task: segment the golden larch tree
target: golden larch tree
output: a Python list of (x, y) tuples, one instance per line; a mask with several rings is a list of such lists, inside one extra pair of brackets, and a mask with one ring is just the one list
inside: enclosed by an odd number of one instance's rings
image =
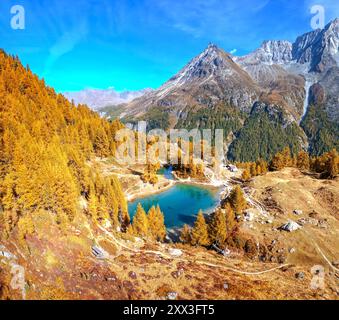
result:
[(222, 245), (225, 241), (227, 236), (226, 221), (225, 215), (222, 209), (219, 209), (214, 212), (211, 223), (209, 224), (210, 236), (211, 240), (218, 245)]
[(187, 244), (191, 243), (192, 239), (191, 238), (191, 228), (186, 224), (185, 224), (182, 229), (180, 233), (180, 241), (185, 244)]
[(237, 186), (233, 188), (229, 197), (229, 201), (232, 207), (235, 211), (235, 212), (239, 214), (240, 213), (246, 208), (247, 204), (247, 202), (245, 198), (242, 190), (240, 186), (238, 184)]
[(135, 235), (142, 237), (147, 237), (149, 234), (148, 218), (145, 211), (140, 203), (139, 203), (137, 207), (137, 209), (135, 215), (133, 219), (133, 231)]
[(149, 231), (150, 237), (154, 240), (159, 241), (163, 241), (166, 235), (166, 229), (164, 220), (164, 216), (159, 206), (155, 207), (153, 207), (155, 206), (151, 207), (148, 213), (148, 221)]
[(195, 246), (197, 245), (202, 246), (207, 246), (211, 243), (210, 242), (208, 231), (208, 226), (206, 222), (203, 214), (201, 210), (200, 210), (191, 233), (191, 244)]

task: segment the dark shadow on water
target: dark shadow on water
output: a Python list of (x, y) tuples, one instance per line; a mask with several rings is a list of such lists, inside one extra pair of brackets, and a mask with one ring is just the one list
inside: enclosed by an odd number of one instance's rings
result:
[(193, 225), (196, 219), (196, 216), (190, 216), (182, 214), (178, 214), (178, 216), (177, 216), (179, 221), (183, 222), (183, 224)]

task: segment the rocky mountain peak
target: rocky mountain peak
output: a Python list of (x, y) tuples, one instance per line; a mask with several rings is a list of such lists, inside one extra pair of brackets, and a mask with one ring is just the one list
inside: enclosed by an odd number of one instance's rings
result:
[(194, 58), (184, 67), (157, 90), (134, 101), (128, 104), (126, 110), (126, 114), (141, 115), (150, 108), (156, 106), (169, 109), (176, 117), (188, 106), (213, 106), (222, 102), (232, 106), (237, 107), (242, 110), (249, 110), (252, 106), (253, 102), (258, 98), (259, 88), (246, 71), (241, 68), (232, 58), (232, 56), (214, 44), (209, 44), (206, 49)]
[(293, 59), (302, 64), (309, 63), (310, 65), (310, 71), (321, 72), (325, 71), (330, 67), (337, 66), (339, 61), (339, 19), (337, 18), (331, 22), (323, 29), (318, 29), (298, 37), (293, 46), (292, 53)]
[(196, 80), (197, 79), (203, 79), (210, 76), (221, 75), (230, 75), (234, 66), (234, 63), (230, 55), (223, 50), (218, 47), (214, 44), (209, 44), (207, 48), (200, 54), (189, 62), (180, 72), (170, 79), (169, 83), (170, 82), (176, 81), (176, 84), (184, 83)]
[(275, 63), (276, 64), (281, 64), (290, 61), (292, 58), (292, 45), (289, 41), (279, 40), (271, 40), (267, 41), (264, 41), (260, 48), (259, 49), (259, 58), (261, 53), (261, 61), (265, 63), (271, 64)]
[(324, 35), (325, 45), (328, 49), (329, 53), (333, 55), (338, 54), (339, 48), (339, 18), (337, 18), (327, 25), (324, 31)]
[(268, 64), (266, 65), (279, 64), (283, 64), (288, 62), (292, 60), (292, 45), (289, 41), (279, 40), (265, 40), (260, 47), (253, 52), (243, 57), (237, 58), (237, 61), (243, 65)]
[(207, 51), (211, 52), (220, 50), (217, 45), (213, 43), (209, 43), (206, 49), (204, 50)]

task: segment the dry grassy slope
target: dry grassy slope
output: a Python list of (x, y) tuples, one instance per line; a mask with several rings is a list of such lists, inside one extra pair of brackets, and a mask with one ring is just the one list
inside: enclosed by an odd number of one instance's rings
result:
[[(293, 254), (289, 254), (287, 261), (294, 264), (310, 267), (316, 264), (322, 265), (328, 270), (333, 270), (328, 262), (337, 262), (339, 258), (339, 180), (321, 180), (309, 175), (302, 174), (299, 170), (292, 168), (287, 168), (279, 172), (271, 172), (264, 176), (258, 177), (250, 182), (250, 187), (253, 191), (253, 195), (260, 203), (264, 204), (267, 210), (274, 215), (273, 223), (268, 229), (267, 225), (255, 224), (252, 232), (258, 237), (275, 240), (283, 247), (287, 249), (292, 248), (296, 250)], [(296, 221), (302, 225), (301, 229), (292, 233), (275, 230), (289, 220)], [(302, 210), (302, 215), (297, 215), (292, 212), (295, 210)], [(324, 258), (324, 254), (327, 257), (328, 261)]]
[[(95, 227), (77, 217), (73, 227), (61, 232), (47, 214), (35, 218), (36, 233), (27, 239), (28, 249), (12, 240), (2, 243), (8, 251), (16, 255), (18, 260), (12, 260), (0, 257), (0, 282), (7, 283), (2, 289), (2, 295), (20, 299), (21, 291), (10, 289), (10, 265), (14, 263), (25, 266), (26, 290), (27, 299), (165, 299), (169, 292), (176, 292), (179, 299), (338, 299), (338, 274), (331, 270), (314, 246), (311, 239), (315, 239), (319, 246), (330, 259), (338, 258), (338, 222), (332, 209), (338, 196), (338, 181), (322, 181), (303, 176), (293, 169), (286, 169), (279, 173), (270, 173), (264, 177), (258, 177), (251, 182), (251, 186), (256, 188), (255, 197), (264, 202), (270, 192), (272, 198), (285, 214), (276, 211), (273, 226), (277, 226), (289, 218), (297, 219), (290, 211), (297, 208), (303, 210), (305, 216), (313, 209), (319, 211), (319, 216), (327, 219), (327, 229), (307, 225), (303, 227), (311, 236), (301, 231), (290, 233), (272, 230), (272, 224), (253, 223), (253, 229), (247, 230), (262, 241), (277, 239), (279, 244), (284, 247), (293, 246), (297, 252), (288, 255), (288, 262), (294, 265), (260, 274), (243, 274), (279, 267), (278, 263), (263, 263), (256, 260), (251, 261), (239, 254), (228, 259), (204, 249), (179, 246), (184, 252), (182, 256), (177, 258), (169, 255), (168, 250), (171, 245), (152, 244), (130, 239), (120, 239), (121, 235)], [(323, 264), (326, 269), (324, 290), (313, 290), (310, 286), (312, 275), (309, 269), (315, 264)], [(101, 246), (109, 255), (104, 259), (96, 259), (92, 253), (92, 245)], [(295, 279), (296, 272), (305, 272), (305, 279)], [(323, 200), (321, 194), (326, 194), (328, 199), (333, 195), (333, 201)], [(266, 190), (273, 187), (272, 191)]]

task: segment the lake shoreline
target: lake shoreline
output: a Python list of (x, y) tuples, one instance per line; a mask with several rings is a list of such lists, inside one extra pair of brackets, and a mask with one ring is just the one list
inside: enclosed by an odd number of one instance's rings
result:
[[(188, 179), (181, 179), (176, 177), (176, 174), (175, 176), (175, 180), (168, 179), (163, 177), (164, 181), (161, 182), (161, 184), (168, 183), (165, 185), (159, 185), (159, 183), (155, 186), (151, 186), (152, 189), (135, 193), (129, 194), (126, 195), (127, 202), (133, 202), (137, 200), (138, 199), (143, 199), (149, 196), (150, 196), (163, 193), (163, 192), (167, 191), (173, 187), (177, 184), (202, 186), (214, 188), (219, 188), (224, 187), (224, 184), (219, 184), (217, 185), (213, 183), (194, 180)], [(220, 196), (224, 191), (223, 189), (220, 193)], [(148, 186), (150, 186), (149, 183)]]
[(181, 229), (184, 224), (193, 225), (197, 214), (201, 209), (206, 216), (214, 212), (220, 205), (221, 199), (224, 192), (224, 187), (220, 184), (216, 185), (212, 183), (188, 179), (182, 180), (173, 178), (168, 179), (163, 177), (162, 185), (166, 182), (165, 186), (156, 186), (156, 190), (143, 190), (133, 194), (128, 200), (129, 213), (132, 218), (139, 202), (147, 212), (152, 206), (159, 205), (165, 216), (165, 224), (170, 234)]
[[(138, 199), (143, 199), (149, 196), (150, 196), (162, 193), (170, 189), (177, 184), (177, 181), (173, 180), (168, 180), (168, 178), (166, 182), (169, 184), (163, 185), (158, 185), (157, 183), (157, 188), (153, 186), (151, 187), (153, 188), (145, 191), (142, 191), (135, 193), (127, 195), (126, 196), (127, 202), (132, 202)], [(164, 183), (163, 181), (162, 184)]]

